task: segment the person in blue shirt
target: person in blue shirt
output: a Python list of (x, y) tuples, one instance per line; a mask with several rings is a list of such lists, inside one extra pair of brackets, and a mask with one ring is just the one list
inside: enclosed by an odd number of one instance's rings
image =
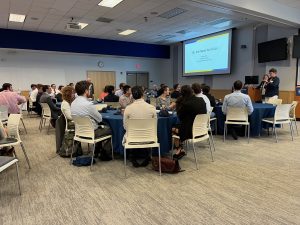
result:
[[(222, 112), (226, 115), (228, 106), (229, 107), (246, 107), (247, 111), (248, 111), (248, 115), (251, 115), (253, 111), (253, 106), (250, 98), (248, 95), (241, 93), (241, 90), (243, 86), (243, 83), (239, 80), (238, 80), (234, 82), (233, 86), (234, 92), (225, 96), (224, 101), (222, 107)], [(229, 126), (229, 130), (230, 130), (233, 137), (235, 140), (239, 139), (237, 137), (236, 130), (234, 126)]]

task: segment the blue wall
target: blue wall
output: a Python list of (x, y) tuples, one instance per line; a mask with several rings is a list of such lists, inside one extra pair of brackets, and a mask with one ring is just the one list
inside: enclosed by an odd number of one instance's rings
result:
[(113, 55), (138, 57), (153, 58), (170, 58), (170, 47), (165, 45), (159, 45), (138, 43), (91, 38), (74, 36), (46, 33), (28, 31), (18, 30), (0, 29), (0, 48), (28, 49), (35, 50), (55, 51), (62, 52), (84, 53), (91, 54)]

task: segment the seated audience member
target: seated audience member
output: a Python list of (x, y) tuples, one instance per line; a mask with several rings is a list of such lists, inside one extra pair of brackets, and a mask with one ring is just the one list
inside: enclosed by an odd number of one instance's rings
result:
[(129, 85), (125, 85), (123, 88), (123, 95), (119, 98), (119, 102), (122, 109), (125, 109), (126, 107), (126, 106), (130, 105), (133, 101), (131, 94), (131, 87)]
[[(62, 100), (61, 109), (62, 113), (66, 116), (67, 120), (68, 120), (68, 125), (72, 125), (70, 124), (69, 124), (72, 120), (71, 111), (71, 103), (74, 101), (75, 97), (75, 90), (71, 86), (67, 86), (63, 88), (61, 92), (63, 101)], [(74, 124), (72, 123), (73, 125), (71, 126), (74, 126)]]
[(57, 101), (58, 102), (62, 102), (63, 101), (62, 96), (62, 92), (61, 94), (62, 88), (65, 86), (61, 85), (58, 87), (58, 89), (56, 93), (55, 97)]
[(38, 89), (36, 84), (31, 84), (31, 89), (30, 96), (29, 96), (34, 106), (36, 105), (36, 100), (38, 92)]
[(51, 93), (49, 95), (54, 98), (56, 94), (57, 90), (56, 89), (56, 85), (55, 84), (51, 84)]
[(216, 101), (214, 97), (215, 96), (213, 96), (209, 93), (210, 91), (210, 87), (208, 85), (204, 85), (203, 87), (202, 85), (202, 93), (209, 99), (211, 107), (215, 107), (216, 105)]
[[(132, 89), (132, 94), (133, 98), (135, 101), (127, 107), (125, 108), (123, 122), (125, 131), (126, 130), (127, 130), (128, 119), (146, 119), (155, 118), (157, 117), (155, 107), (145, 102), (143, 98), (143, 92), (141, 87), (139, 86), (134, 86)], [(140, 164), (137, 161), (136, 152), (132, 151), (132, 163), (134, 167), (144, 166), (148, 165), (150, 158), (148, 152), (148, 155), (144, 161)], [(126, 134), (123, 136), (126, 137)]]
[(53, 127), (55, 128), (55, 123), (57, 119), (61, 113), (60, 107), (59, 109), (55, 104), (54, 104), (50, 95), (51, 93), (51, 87), (50, 89), (49, 85), (44, 85), (43, 88), (43, 93), (41, 97), (40, 98), (40, 103), (47, 103), (49, 105), (51, 112), (51, 118), (50, 122)]
[(173, 86), (174, 90), (172, 94), (171, 93), (171, 98), (178, 99), (176, 98), (180, 97), (180, 90), (181, 86), (178, 84), (176, 84)]
[(110, 85), (107, 87), (107, 90), (108, 94), (105, 98), (104, 96), (104, 102), (117, 102), (119, 101), (119, 97), (114, 94), (114, 86)]
[(120, 97), (124, 94), (123, 89), (123, 87), (127, 84), (123, 83), (120, 83), (119, 86), (119, 91), (118, 89), (115, 93), (116, 96)]
[[(227, 111), (227, 108), (230, 107), (247, 108), (248, 114), (249, 116), (253, 112), (253, 108), (251, 100), (249, 96), (240, 92), (243, 86), (243, 83), (239, 80), (238, 80), (234, 82), (233, 86), (234, 92), (225, 96), (224, 101), (222, 106), (222, 110), (225, 115), (226, 115)], [(238, 139), (235, 128), (234, 126), (228, 126), (228, 128), (231, 132), (233, 138), (236, 140)]]
[[(97, 110), (95, 106), (92, 102), (88, 100), (89, 92), (89, 83), (86, 81), (78, 81), (75, 86), (75, 90), (78, 96), (74, 100), (71, 105), (71, 111), (72, 115), (83, 116), (87, 116), (91, 119), (94, 129), (95, 138), (98, 138), (102, 136), (110, 135), (111, 131), (109, 127), (105, 126), (99, 125), (102, 121), (102, 117), (101, 115)], [(100, 156), (101, 160), (111, 160), (111, 158), (108, 154), (108, 153), (103, 150), (101, 150), (101, 144), (100, 142), (96, 144), (95, 149), (95, 157), (97, 157), (100, 151)]]
[(173, 110), (175, 107), (175, 103), (173, 102), (171, 103), (170, 93), (169, 88), (168, 86), (164, 86), (163, 88), (163, 92), (156, 100), (156, 107), (160, 109)]
[(188, 139), (192, 139), (192, 129), (194, 120), (197, 114), (205, 114), (207, 113), (206, 109), (206, 105), (203, 99), (204, 98), (199, 98), (194, 95), (193, 96), (193, 91), (191, 87), (187, 85), (183, 85), (181, 89), (181, 97), (178, 98), (176, 102), (176, 107), (177, 115), (180, 121), (180, 123), (177, 127), (172, 129), (174, 133), (180, 136), (180, 143), (176, 138), (175, 141), (176, 152), (173, 156), (173, 157), (178, 159), (182, 158), (185, 154), (185, 152), (182, 146), (182, 142), (183, 142)]
[(104, 99), (108, 94), (108, 89), (109, 85), (106, 85), (104, 88), (103, 92), (100, 93), (99, 98), (100, 100), (104, 100)]
[(157, 92), (157, 93), (156, 97), (160, 97), (160, 96), (164, 91), (164, 87), (166, 86), (163, 82), (161, 85), (160, 83), (160, 88)]
[(13, 91), (12, 86), (10, 83), (4, 83), (2, 86), (3, 91), (1, 92), (0, 93), (0, 105), (3, 105), (8, 107), (8, 114), (19, 114), (20, 112), (20, 108), (17, 106), (23, 103), (26, 103), (26, 99), (24, 96), (20, 96), (20, 95)]
[(196, 97), (204, 98), (203, 99), (206, 105), (207, 112), (208, 112), (212, 109), (211, 108), (210, 102), (207, 96), (202, 93), (201, 87), (199, 83), (194, 83), (193, 85), (192, 83), (192, 88)]
[(154, 84), (152, 89), (151, 89), (149, 93), (151, 96), (152, 97), (157, 97), (157, 95), (158, 89), (156, 84)]
[(42, 112), (42, 109), (40, 103), (40, 97), (42, 96), (43, 92), (43, 86), (42, 84), (38, 84), (37, 86), (38, 92), (36, 98), (36, 113), (41, 116)]

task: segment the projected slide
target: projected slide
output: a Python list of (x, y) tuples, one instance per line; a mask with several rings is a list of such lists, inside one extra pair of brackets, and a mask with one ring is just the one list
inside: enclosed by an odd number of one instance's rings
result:
[(184, 76), (197, 75), (222, 74), (230, 73), (231, 44), (231, 31), (232, 30), (220, 33), (198, 38), (184, 42)]

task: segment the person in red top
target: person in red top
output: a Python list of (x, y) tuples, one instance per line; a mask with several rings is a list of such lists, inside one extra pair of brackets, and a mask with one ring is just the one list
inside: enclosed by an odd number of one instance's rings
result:
[(3, 105), (8, 107), (8, 114), (18, 114), (20, 113), (20, 109), (18, 105), (19, 105), (26, 102), (26, 98), (23, 96), (21, 96), (15, 92), (13, 92), (12, 85), (9, 83), (4, 83), (2, 87), (3, 91), (1, 92), (0, 93), (0, 105), (4, 106)]

